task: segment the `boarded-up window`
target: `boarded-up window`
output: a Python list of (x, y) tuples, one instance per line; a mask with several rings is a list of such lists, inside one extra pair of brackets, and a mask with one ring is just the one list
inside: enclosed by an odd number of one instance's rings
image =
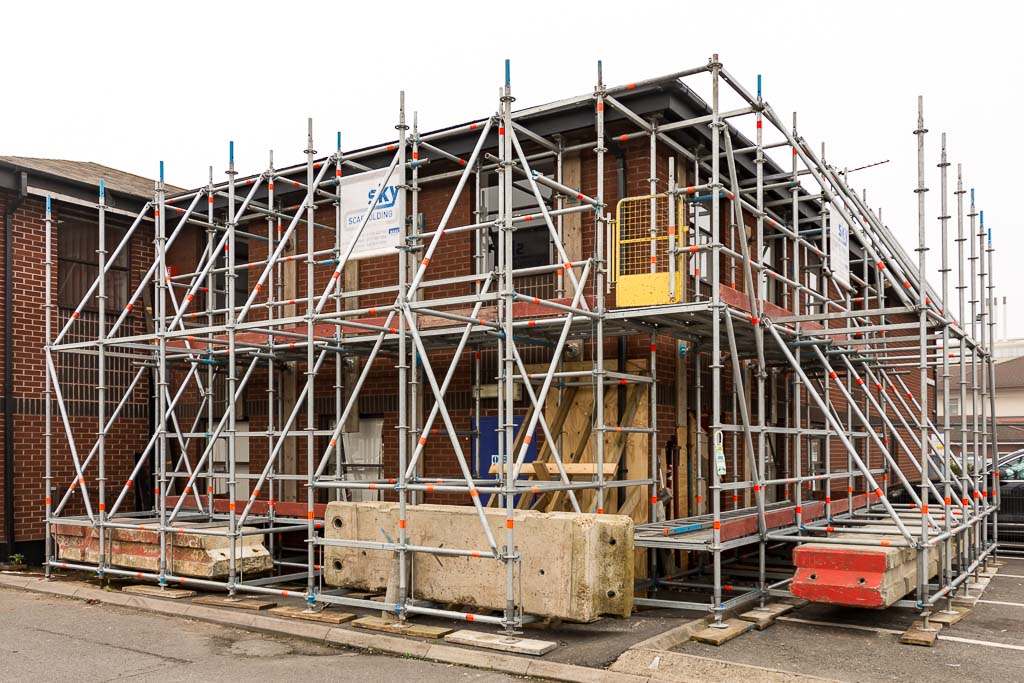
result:
[[(76, 308), (97, 279), (99, 272), (99, 237), (98, 224), (78, 217), (62, 218), (58, 232), (58, 305), (63, 308)], [(110, 266), (105, 279), (106, 308), (108, 312), (120, 312), (128, 301), (130, 247), (125, 247)], [(112, 227), (108, 224), (105, 231), (105, 246), (108, 260), (125, 235), (125, 228)], [(98, 300), (95, 292), (83, 308), (87, 310), (98, 310)]]

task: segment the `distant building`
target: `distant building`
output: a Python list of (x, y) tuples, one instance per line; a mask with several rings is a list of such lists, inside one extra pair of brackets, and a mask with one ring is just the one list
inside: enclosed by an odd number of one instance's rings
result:
[[(994, 352), (995, 358), (1000, 359), (995, 366), (995, 412), (998, 424), (999, 450), (1004, 453), (1024, 448), (1024, 339), (1012, 339), (995, 342)], [(960, 439), (960, 426), (959, 417), (961, 413), (959, 375), (956, 367), (951, 367), (949, 403), (951, 423), (953, 427), (952, 443), (957, 444)], [(972, 414), (971, 404), (972, 394), (968, 383), (966, 395), (968, 414)], [(937, 412), (940, 419), (943, 414), (941, 401), (937, 401)], [(968, 368), (968, 382), (970, 382), (970, 372)], [(972, 428), (969, 422), (968, 429)]]
[(997, 340), (993, 345), (993, 356), (998, 360), (1010, 359), (1024, 356), (1024, 338), (1015, 338), (1013, 339), (1007, 339)]

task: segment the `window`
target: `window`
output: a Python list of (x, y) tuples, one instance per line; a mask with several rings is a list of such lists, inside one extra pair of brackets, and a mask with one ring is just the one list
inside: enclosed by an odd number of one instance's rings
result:
[[(97, 221), (74, 217), (62, 219), (59, 225), (57, 244), (58, 260), (58, 307), (73, 309), (77, 307), (99, 275), (99, 234)], [(108, 312), (122, 310), (128, 301), (130, 247), (126, 247), (109, 266), (105, 280), (106, 308)], [(110, 226), (108, 221), (105, 232), (105, 246), (108, 259), (124, 237), (126, 229)], [(95, 294), (84, 305), (84, 310), (98, 310), (98, 300)]]
[[(243, 306), (249, 294), (249, 269), (242, 266), (248, 263), (248, 243), (246, 239), (236, 237), (234, 254), (236, 270), (234, 286), (236, 307)], [(218, 270), (213, 276), (214, 287), (216, 294), (214, 304), (217, 309), (225, 309), (228, 303), (226, 290), (227, 270)], [(216, 269), (225, 269), (229, 267), (227, 256), (228, 252), (222, 251), (215, 264)], [(258, 272), (254, 278), (258, 277)]]
[[(547, 265), (552, 263), (552, 247), (547, 225), (541, 220), (533, 223), (517, 224), (513, 236), (513, 267), (517, 269)], [(540, 212), (530, 182), (525, 178), (516, 176), (512, 193), (512, 212), (515, 217)], [(554, 278), (551, 274), (530, 275), (515, 278), (515, 288), (521, 292), (546, 298), (554, 295)], [(487, 173), (487, 185), (483, 191), (483, 199), (488, 221), (497, 218), (498, 196), (498, 173)], [(487, 269), (492, 268), (496, 262), (498, 233), (497, 228), (492, 228), (489, 233), (487, 252)], [(554, 178), (554, 160), (540, 160), (531, 164), (531, 171)], [(553, 191), (546, 186), (537, 184), (548, 210), (554, 209)]]
[[(690, 221), (690, 234), (694, 237), (690, 238), (700, 245), (710, 244), (711, 240), (712, 229), (710, 212), (704, 204), (696, 202), (691, 202), (687, 204), (691, 208)], [(703, 250), (689, 257), (689, 275), (707, 280), (710, 274), (707, 267), (707, 252)]]

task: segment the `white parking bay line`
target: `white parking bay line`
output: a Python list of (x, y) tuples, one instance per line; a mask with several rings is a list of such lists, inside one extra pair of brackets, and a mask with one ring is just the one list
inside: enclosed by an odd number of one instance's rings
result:
[(844, 628), (848, 629), (878, 633), (901, 634), (905, 631), (880, 627), (821, 621), (803, 619), (795, 617), (781, 616), (776, 620), (809, 625)]
[(1019, 607), (1024, 608), (1024, 603), (1004, 601), (990, 600), (982, 599), (978, 599), (978, 603), (998, 605), (1006, 606)]
[[(902, 635), (905, 631), (887, 628), (802, 619), (795, 617), (781, 616), (776, 620), (799, 624), (840, 628), (884, 634)], [(1024, 645), (1019, 645), (939, 634), (937, 639), (946, 641), (1018, 651), (1024, 651)], [(1022, 603), (1001, 603), (1020, 606), (1024, 607)], [(994, 601), (978, 601), (982, 602), (996, 602)]]

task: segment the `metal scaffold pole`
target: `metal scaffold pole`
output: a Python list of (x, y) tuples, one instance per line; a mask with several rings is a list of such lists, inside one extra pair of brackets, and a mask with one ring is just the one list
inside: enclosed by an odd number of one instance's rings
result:
[[(179, 193), (160, 176), (152, 196), (126, 231), (107, 184), (99, 184), (96, 277), (77, 306), (63, 308), (53, 287), (58, 216), (46, 205), (45, 410), (46, 566), (224, 591), (303, 598), (308, 612), (334, 605), (381, 611), (399, 623), (421, 616), (480, 622), (513, 637), (544, 612), (527, 591), (531, 553), (557, 554), (530, 525), (554, 512), (586, 516), (589, 524), (630, 523), (631, 605), (705, 611), (716, 628), (740, 607), (769, 610), (774, 597), (798, 595), (799, 548), (899, 548), (917, 567), (915, 586), (894, 603), (929, 616), (972, 588), (969, 579), (995, 553), (998, 486), (994, 345), (996, 330), (993, 242), (957, 167), (955, 253), (950, 253), (947, 137), (942, 134), (939, 170), (940, 287), (928, 284), (924, 104), (917, 100), (917, 248), (905, 249), (843, 167), (778, 117), (758, 86), (749, 92), (714, 55), (704, 65), (645, 81), (610, 86), (600, 61), (593, 91), (515, 112), (508, 62), (493, 114), (427, 133), (402, 91), (392, 141), (360, 149), (317, 156), (310, 119), (301, 162), (240, 175), (231, 142), (226, 179)], [(462, 605), (432, 596), (423, 559), (455, 558), (485, 578)], [(151, 375), (154, 428), (125, 472), (111, 445)], [(182, 529), (222, 543), (224, 572), (215, 579), (194, 573), (174, 552)], [(384, 604), (349, 593), (350, 568), (383, 556), (389, 568)], [(435, 509), (471, 519), (475, 535), (455, 545), (416, 524)], [(112, 550), (125, 532), (149, 533), (160, 547), (142, 570)], [(108, 277), (152, 225), (152, 255), (116, 291)], [(65, 387), (79, 366), (95, 374), (87, 431)], [(57, 537), (66, 524), (98, 539), (96, 558), (68, 561)], [(327, 523), (332, 510), (372, 509), (380, 514), (379, 530)], [(154, 496), (133, 510), (130, 497), (149, 468)], [(271, 556), (264, 575), (249, 570), (260, 542)], [(690, 109), (657, 108), (650, 94)], [(706, 103), (693, 94), (698, 80), (711, 91)], [(127, 475), (115, 498), (106, 484)]]

